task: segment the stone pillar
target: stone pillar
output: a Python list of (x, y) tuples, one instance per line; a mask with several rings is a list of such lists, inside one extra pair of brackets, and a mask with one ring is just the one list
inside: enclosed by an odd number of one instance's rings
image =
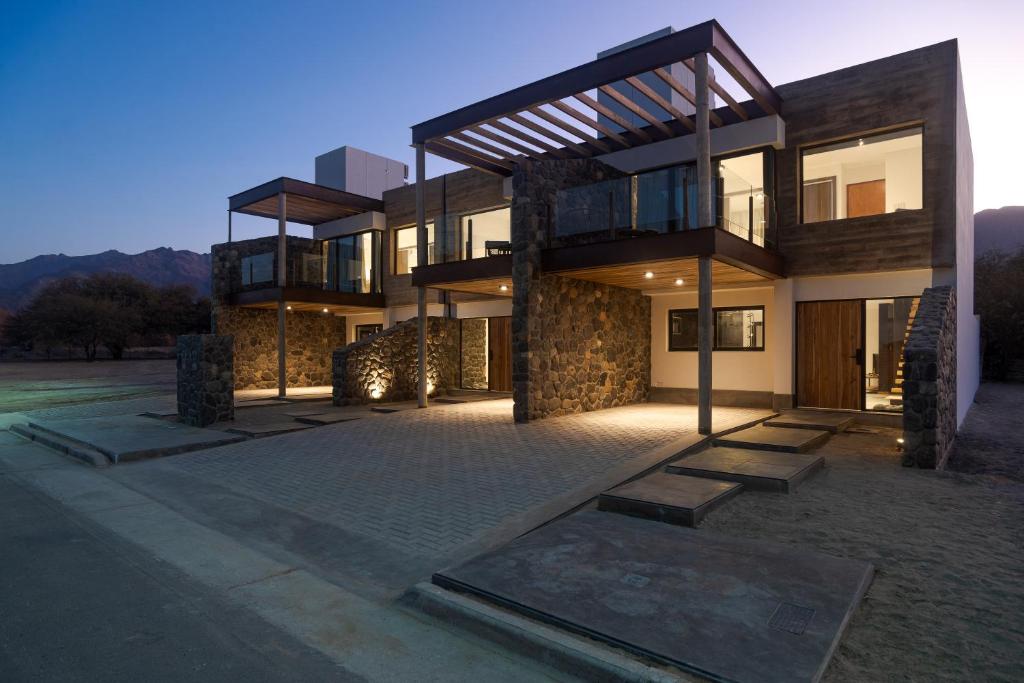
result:
[(699, 256), (698, 261), (698, 429), (700, 434), (710, 434), (712, 430), (712, 360), (713, 336), (712, 285), (711, 256)]
[[(416, 155), (416, 187), (415, 194), (417, 230), (417, 264), (421, 266), (428, 264), (428, 236), (425, 213), (425, 146), (421, 143), (415, 145)], [(417, 289), (417, 319), (418, 323), (417, 364), (417, 379), (418, 383), (417, 396), (418, 407), (423, 408), (428, 407), (427, 368), (427, 315), (426, 288), (420, 285)], [(441, 227), (435, 226), (435, 230)]]
[(179, 420), (186, 424), (201, 427), (222, 421), (234, 420), (234, 408), (233, 337), (213, 335), (182, 335), (177, 338), (177, 406)]

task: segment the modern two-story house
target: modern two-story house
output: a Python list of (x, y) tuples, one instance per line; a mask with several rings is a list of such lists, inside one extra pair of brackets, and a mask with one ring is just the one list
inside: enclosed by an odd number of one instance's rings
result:
[[(424, 406), (434, 394), (457, 388), (513, 392), (515, 420), (523, 421), (650, 400), (696, 402), (705, 433), (714, 404), (900, 413), (908, 389), (939, 378), (939, 396), (953, 428), (962, 420), (979, 384), (979, 325), (973, 309), (972, 155), (956, 41), (949, 41), (784, 85), (772, 86), (715, 20), (679, 31), (667, 29), (601, 53), (596, 60), (412, 126), (416, 181), (406, 185), (404, 165), (347, 148), (318, 159), (316, 184), (281, 179), (231, 197), (229, 209), (278, 219), (278, 237), (214, 246), (216, 332), (233, 335), (238, 388), (333, 384), (337, 402), (417, 397)], [(908, 339), (941, 337), (940, 359), (920, 377), (907, 375)], [(426, 179), (427, 154), (465, 164), (468, 170)], [(313, 225), (313, 240), (285, 236), (285, 221)]]

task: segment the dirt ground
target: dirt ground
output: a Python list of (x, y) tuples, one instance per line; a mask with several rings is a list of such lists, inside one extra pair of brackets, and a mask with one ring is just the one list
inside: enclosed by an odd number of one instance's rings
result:
[(176, 361), (161, 359), (160, 360), (82, 361), (36, 361), (0, 363), (0, 413), (25, 411), (64, 405), (108, 401), (171, 393), (176, 390)]
[(1024, 432), (1021, 422), (1024, 417), (1024, 384), (996, 383), (987, 383), (982, 385), (958, 435), (947, 466), (950, 470), (974, 474), (988, 474), (1024, 483)]
[[(1020, 681), (1024, 664), (1024, 484), (998, 476), (915, 470), (901, 467), (895, 447), (898, 430), (871, 427), (872, 433), (837, 434), (817, 452), (826, 457), (826, 468), (790, 496), (746, 492), (708, 517), (702, 528), (735, 535), (787, 543), (834, 555), (870, 561), (877, 570), (869, 592), (854, 617), (826, 674), (825, 681)], [(998, 397), (985, 390), (981, 407)]]

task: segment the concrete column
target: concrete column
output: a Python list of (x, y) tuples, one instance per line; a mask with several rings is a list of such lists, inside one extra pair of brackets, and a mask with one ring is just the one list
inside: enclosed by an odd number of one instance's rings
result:
[(278, 193), (278, 246), (277, 252), (278, 269), (277, 278), (280, 295), (278, 303), (278, 393), (279, 397), (285, 397), (287, 388), (286, 355), (286, 302), (284, 296), (284, 289), (287, 283), (286, 219), (287, 211), (287, 202), (286, 193)]
[[(416, 155), (416, 184), (415, 197), (416, 201), (417, 241), (417, 265), (426, 265), (428, 261), (428, 237), (425, 213), (425, 149), (421, 142), (415, 145)], [(418, 407), (423, 408), (428, 406), (427, 389), (427, 369), (426, 365), (427, 345), (426, 341), (427, 331), (427, 313), (426, 288), (420, 285), (417, 289), (418, 351)]]
[(698, 227), (702, 228), (714, 225), (710, 146), (708, 57), (706, 53), (699, 53), (694, 57), (695, 73), (696, 120), (696, 166), (698, 190)]
[(712, 386), (712, 347), (713, 343), (712, 298), (712, 265), (710, 256), (699, 256), (698, 262), (698, 428), (700, 434), (710, 434), (712, 430), (712, 410), (711, 406)]

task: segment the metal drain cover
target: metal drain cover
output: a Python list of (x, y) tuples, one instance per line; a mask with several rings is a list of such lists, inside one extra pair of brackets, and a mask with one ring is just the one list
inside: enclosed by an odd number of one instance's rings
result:
[(815, 613), (815, 610), (788, 603), (780, 603), (768, 622), (769, 627), (798, 635), (803, 634)]

